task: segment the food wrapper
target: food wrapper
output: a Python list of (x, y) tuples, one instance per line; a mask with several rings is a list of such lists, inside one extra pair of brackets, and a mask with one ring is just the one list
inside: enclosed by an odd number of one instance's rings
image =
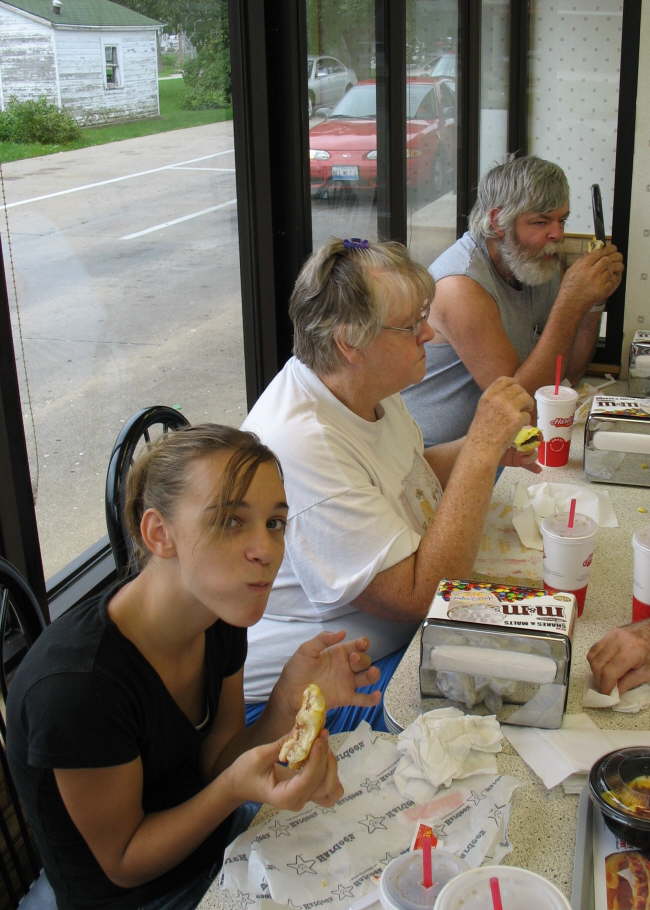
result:
[(638, 849), (618, 837), (606, 826), (601, 812), (594, 810), (592, 817), (594, 876), (594, 910), (644, 910), (649, 906), (648, 897), (650, 890), (650, 859)]
[(364, 721), (337, 749), (338, 772), (346, 794), (333, 807), (324, 809), (310, 802), (301, 812), (280, 811), (242, 834), (226, 850), (222, 872), (213, 887), (218, 889), (221, 902), (227, 907), (325, 907), (342, 908), (376, 888), (382, 869), (396, 856), (409, 849), (416, 824), (424, 819), (448, 849), (475, 867), (487, 861), (497, 864), (511, 849), (507, 833), (512, 792), (520, 784), (516, 778), (500, 775), (475, 775), (460, 782), (421, 805), (399, 794), (392, 779), (400, 757), (395, 738), (375, 733)]

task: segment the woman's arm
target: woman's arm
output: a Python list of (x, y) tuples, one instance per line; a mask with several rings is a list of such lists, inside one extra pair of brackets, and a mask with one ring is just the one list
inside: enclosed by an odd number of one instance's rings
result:
[(385, 618), (412, 622), (419, 621), (424, 617), (441, 578), (463, 578), (470, 572), (477, 554), (487, 510), (491, 498), (497, 467), (516, 432), (529, 421), (533, 403), (528, 393), (509, 377), (501, 377), (488, 388), (480, 399), (474, 419), (453, 464), (441, 501), (415, 552), (395, 565), (377, 574), (355, 602), (357, 608)]
[(133, 888), (157, 877), (176, 866), (195, 850), (230, 813), (247, 800), (269, 803), (277, 808), (297, 810), (310, 800), (330, 806), (343, 794), (336, 770), (336, 762), (328, 747), (327, 735), (324, 731), (313, 747), (308, 760), (299, 773), (289, 774), (277, 763), (281, 742), (277, 741), (248, 750), (190, 799), (170, 809), (147, 814), (142, 809), (143, 767), (140, 758), (124, 764), (102, 768), (54, 769), (55, 780), (68, 813), (107, 877), (119, 887)]

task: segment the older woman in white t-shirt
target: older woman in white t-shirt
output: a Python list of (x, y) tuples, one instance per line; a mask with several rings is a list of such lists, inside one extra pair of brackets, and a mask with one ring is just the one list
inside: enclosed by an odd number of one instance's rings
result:
[[(243, 424), (276, 453), (283, 468), (289, 510), (285, 556), (262, 620), (250, 631), (245, 687), (249, 719), (260, 711), (288, 655), (303, 641), (322, 630), (345, 629), (350, 637), (368, 636), (386, 684), (401, 652), (425, 615), (440, 578), (467, 576), (474, 563), (498, 465), (507, 462), (538, 470), (532, 457), (517, 456), (509, 446), (518, 429), (529, 421), (533, 400), (512, 378), (499, 378), (484, 392), (466, 438), (425, 449), (420, 431), (406, 409), (398, 393), (422, 377), (425, 363), (424, 344), (432, 337), (427, 318), (434, 291), (433, 278), (400, 244), (333, 239), (308, 259), (298, 278), (289, 306), (294, 328), (294, 355), (262, 394)], [(330, 718), (330, 730), (353, 728), (363, 715), (381, 730), (381, 705), (372, 713)]]

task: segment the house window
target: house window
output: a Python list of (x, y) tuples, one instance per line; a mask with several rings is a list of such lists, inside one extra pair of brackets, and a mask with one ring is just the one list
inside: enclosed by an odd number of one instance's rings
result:
[(106, 81), (107, 88), (117, 88), (121, 83), (121, 75), (118, 60), (118, 48), (114, 45), (105, 45), (104, 49), (105, 53)]

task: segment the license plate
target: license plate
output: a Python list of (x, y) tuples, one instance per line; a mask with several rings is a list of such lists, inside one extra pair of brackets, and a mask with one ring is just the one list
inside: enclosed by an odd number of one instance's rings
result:
[(332, 166), (332, 178), (348, 180), (358, 179), (358, 166)]

